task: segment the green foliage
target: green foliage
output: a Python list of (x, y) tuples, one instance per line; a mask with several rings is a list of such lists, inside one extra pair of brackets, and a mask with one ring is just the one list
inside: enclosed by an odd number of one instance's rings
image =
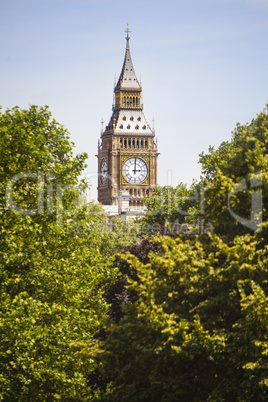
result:
[(107, 310), (99, 284), (112, 278), (110, 272), (97, 254), (89, 253), (80, 241), (73, 243), (60, 259), (56, 257), (52, 258), (45, 253), (31, 261), (32, 267), (27, 273), (9, 274), (5, 281), (1, 280), (0, 345), (0, 400), (9, 401), (40, 401), (80, 397), (81, 401), (87, 390), (87, 376), (91, 369), (91, 361), (84, 358), (84, 350), (92, 345), (92, 336), (98, 327), (100, 318)]
[[(154, 189), (153, 195), (145, 199), (145, 202), (148, 210), (146, 216), (141, 220), (144, 228), (143, 230), (149, 233), (156, 232), (161, 226), (169, 224), (170, 228), (173, 229), (173, 223), (181, 224), (185, 222), (192, 222), (191, 216), (199, 206), (199, 198), (198, 189), (196, 183), (193, 183), (189, 190), (185, 184), (181, 183), (176, 187), (174, 188), (170, 186), (159, 186)], [(196, 218), (194, 218), (195, 222)]]
[(268, 326), (267, 277), (268, 247), (260, 248), (256, 238), (248, 235), (236, 239), (233, 246), (228, 246), (217, 237), (207, 237), (189, 241), (167, 239), (163, 240), (163, 252), (159, 254), (151, 254), (149, 263), (144, 264), (129, 253), (125, 258), (131, 269), (136, 270), (139, 278), (130, 280), (130, 289), (137, 294), (137, 302), (125, 305), (124, 314), (118, 324), (107, 320), (103, 325), (107, 336), (105, 340), (99, 340), (99, 345), (95, 349), (95, 358), (104, 383), (109, 384), (95, 400), (104, 401), (199, 401), (225, 401), (229, 400), (246, 401), (266, 401), (268, 396), (267, 369)]
[(114, 255), (119, 252), (122, 252), (123, 248), (130, 245), (141, 236), (141, 226), (139, 222), (134, 220), (124, 221), (119, 216), (115, 216), (109, 220), (109, 223), (104, 226), (103, 225), (99, 231), (100, 248), (99, 246), (102, 257), (109, 257)]
[(1, 174), (6, 181), (16, 174), (23, 172), (35, 172), (40, 169), (47, 174), (56, 175), (57, 179), (60, 184), (68, 184), (73, 183), (77, 184), (79, 175), (85, 166), (84, 162), (87, 156), (86, 154), (74, 157), (72, 152), (73, 144), (69, 140), (69, 134), (67, 130), (53, 119), (47, 107), (30, 106), (29, 110), (21, 110), (17, 107), (11, 109), (7, 109), (5, 113), (0, 113), (0, 145), (2, 157), (0, 163)]
[(211, 147), (208, 154), (201, 153), (200, 158), (200, 162), (202, 166), (203, 179), (202, 182), (205, 192), (205, 209), (204, 220), (212, 224), (216, 233), (224, 235), (229, 239), (233, 239), (237, 235), (248, 233), (258, 230), (266, 230), (268, 218), (267, 214), (268, 196), (268, 106), (249, 124), (243, 125), (238, 124), (233, 134), (231, 141), (222, 143), (217, 151)]
[[(197, 401), (266, 401), (268, 397), (268, 372), (267, 368), (268, 334), (267, 270), (268, 260), (267, 233), (267, 195), (268, 107), (249, 124), (237, 127), (230, 142), (222, 143), (218, 150), (210, 149), (208, 154), (199, 156), (204, 171), (201, 183), (188, 189), (183, 183), (175, 187), (157, 187), (153, 196), (147, 199), (148, 215), (140, 221), (151, 233), (163, 225), (173, 230), (174, 224), (193, 223), (202, 216), (205, 224), (210, 223), (221, 237), (209, 235), (190, 240), (159, 237), (155, 241), (145, 240), (132, 244), (141, 235), (140, 222), (125, 222), (116, 218), (110, 221), (100, 205), (81, 202), (86, 183), (78, 180), (85, 165), (86, 154), (73, 157), (68, 131), (51, 118), (48, 108), (31, 107), (27, 110), (12, 109), (0, 114), (0, 176), (0, 401), (89, 401)], [(113, 255), (124, 248), (129, 252), (113, 260)], [(204, 206), (200, 195), (204, 189)]]
[(107, 216), (99, 205), (92, 203), (88, 205), (78, 203), (85, 183), (77, 181), (85, 165), (86, 154), (79, 156), (73, 156), (68, 132), (52, 118), (48, 109), (31, 106), (29, 110), (11, 109), (0, 115), (0, 151), (2, 157), (0, 163), (1, 182), (0, 187), (0, 380), (0, 401), (30, 401), (85, 400), (87, 393), (87, 377), (92, 368), (92, 360), (88, 358), (87, 350), (92, 346), (93, 335), (99, 326), (99, 320), (109, 309), (103, 297), (103, 287), (115, 277), (117, 270), (109, 265), (107, 252), (105, 262), (99, 250), (102, 246), (102, 239), (98, 232), (107, 225)]

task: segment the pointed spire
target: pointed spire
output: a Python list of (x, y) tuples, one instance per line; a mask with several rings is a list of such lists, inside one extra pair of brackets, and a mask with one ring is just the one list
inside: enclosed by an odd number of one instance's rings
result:
[(129, 33), (131, 32), (129, 28), (129, 24), (127, 22), (127, 27), (125, 31), (127, 34), (126, 39), (127, 43), (126, 44), (126, 48), (125, 57), (121, 73), (118, 80), (116, 87), (115, 85), (115, 90), (117, 89), (121, 89), (140, 90), (141, 92), (141, 85), (140, 85), (135, 73), (134, 68), (131, 57), (130, 50), (129, 42), (130, 38)]

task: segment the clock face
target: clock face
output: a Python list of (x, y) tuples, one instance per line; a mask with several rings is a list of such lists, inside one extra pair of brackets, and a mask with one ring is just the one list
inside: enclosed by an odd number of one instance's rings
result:
[(123, 166), (123, 175), (126, 180), (130, 183), (133, 184), (138, 184), (142, 182), (146, 179), (148, 173), (148, 169), (146, 163), (141, 159), (137, 157), (132, 157), (125, 162)]
[(107, 180), (107, 176), (108, 168), (106, 159), (104, 159), (106, 158), (102, 159), (100, 166), (100, 179), (102, 184), (105, 184)]

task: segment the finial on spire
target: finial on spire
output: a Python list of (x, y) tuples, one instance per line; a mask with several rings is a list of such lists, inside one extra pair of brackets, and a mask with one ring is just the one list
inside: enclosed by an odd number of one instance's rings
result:
[(125, 31), (127, 34), (127, 36), (126, 39), (128, 43), (130, 38), (129, 35), (129, 34), (131, 31), (129, 28), (129, 24), (127, 21), (127, 27)]

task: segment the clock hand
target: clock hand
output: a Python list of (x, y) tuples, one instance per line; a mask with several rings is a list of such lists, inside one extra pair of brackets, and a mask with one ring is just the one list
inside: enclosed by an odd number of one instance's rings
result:
[(135, 175), (136, 172), (136, 158), (135, 158), (134, 170), (133, 171)]
[(137, 171), (138, 172), (141, 172), (141, 169), (136, 169), (137, 164), (136, 163), (136, 159), (138, 158), (135, 158), (135, 163), (133, 171), (135, 175)]

